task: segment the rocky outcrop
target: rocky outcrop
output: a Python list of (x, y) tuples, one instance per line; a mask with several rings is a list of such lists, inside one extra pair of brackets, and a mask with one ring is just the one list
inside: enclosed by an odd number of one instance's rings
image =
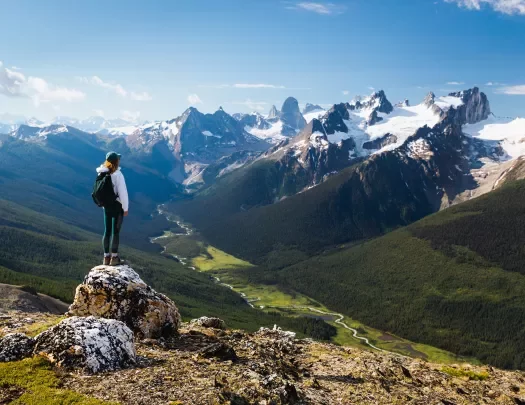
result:
[(122, 322), (110, 319), (103, 319), (92, 317), (73, 317), (64, 320), (57, 325), (39, 334), (35, 339), (36, 343), (34, 349), (35, 354), (44, 357), (54, 364), (67, 370), (80, 369), (88, 373), (95, 373), (107, 371), (112, 371), (133, 366), (136, 362), (136, 354), (134, 344), (134, 337), (132, 331)]
[(449, 124), (461, 125), (468, 124), (474, 124), (488, 118), (491, 114), (490, 105), (487, 96), (476, 87), (471, 89), (459, 92), (449, 94), (449, 96), (459, 98), (462, 100), (463, 104), (456, 108), (451, 108), (448, 110), (444, 119)]
[(197, 319), (193, 319), (190, 324), (191, 325), (195, 325), (207, 328), (223, 329), (222, 330), (226, 329), (226, 323), (222, 320), (218, 318), (214, 317), (208, 317), (204, 316), (202, 317)]
[(168, 337), (176, 333), (180, 323), (180, 317), (177, 307), (168, 297), (155, 291), (145, 283), (133, 269), (127, 266), (99, 266), (92, 269), (81, 284), (77, 288), (74, 301), (67, 314), (77, 316), (95, 316), (122, 321), (140, 338), (151, 338)]
[(410, 107), (410, 103), (408, 99), (404, 99), (406, 100), (397, 103), (396, 106), (397, 107)]
[(387, 98), (385, 92), (382, 90), (374, 93), (371, 98), (369, 102), (369, 107), (374, 108), (377, 112), (381, 112), (386, 114), (390, 114), (393, 110), (393, 106)]
[(339, 104), (335, 104), (320, 120), (324, 129), (323, 133), (324, 132), (329, 135), (338, 132), (348, 132), (348, 128), (344, 121), (350, 119), (349, 110), (348, 112), (349, 107), (348, 103), (341, 103)]
[(236, 117), (234, 116), (241, 123), (243, 127), (249, 127), (258, 129), (262, 130), (269, 129), (271, 126), (269, 122), (265, 120), (263, 116), (258, 113), (252, 114), (242, 114)]
[(433, 92), (429, 92), (423, 101), (423, 104), (429, 108), (433, 106), (435, 103), (435, 95)]
[(363, 149), (370, 150), (377, 150), (381, 149), (386, 146), (391, 144), (395, 144), (398, 140), (398, 139), (395, 135), (388, 133), (381, 137), (375, 139), (371, 141), (365, 142), (363, 145)]
[(366, 122), (367, 125), (370, 126), (374, 125), (379, 122), (383, 121), (383, 118), (379, 116), (377, 110), (374, 109), (367, 119)]
[(34, 344), (35, 346), (35, 341), (31, 338), (21, 333), (12, 333), (7, 335), (0, 339), (0, 362), (5, 362), (16, 361), (21, 360), (32, 355)]
[(302, 130), (306, 126), (306, 122), (300, 111), (298, 101), (292, 97), (287, 98), (283, 104), (281, 112), (280, 117), (283, 123), (297, 130)]
[(274, 119), (278, 119), (278, 118), (280, 114), (275, 105), (272, 105), (272, 106), (268, 114), (267, 119), (270, 120)]

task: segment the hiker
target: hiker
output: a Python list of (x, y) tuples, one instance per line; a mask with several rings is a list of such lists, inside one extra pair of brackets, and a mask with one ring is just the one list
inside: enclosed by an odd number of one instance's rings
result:
[(109, 152), (106, 156), (106, 161), (99, 167), (96, 170), (98, 174), (93, 191), (93, 198), (96, 204), (104, 208), (104, 219), (105, 229), (103, 239), (104, 257), (103, 264), (113, 266), (120, 265), (122, 262), (118, 254), (120, 238), (120, 232), (124, 217), (128, 215), (129, 204), (128, 195), (125, 179), (119, 167), (121, 155), (115, 152)]

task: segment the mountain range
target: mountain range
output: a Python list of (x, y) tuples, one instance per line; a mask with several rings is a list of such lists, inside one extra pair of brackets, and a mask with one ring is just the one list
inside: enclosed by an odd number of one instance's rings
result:
[[(477, 87), (439, 97), (430, 92), (420, 103), (391, 103), (383, 90), (326, 108), (308, 103), (301, 112), (297, 99), (287, 97), (280, 109), (272, 107), (268, 114), (228, 114), (221, 108), (212, 114), (205, 114), (192, 107), (173, 119), (132, 125), (120, 133), (108, 129), (123, 122), (110, 123), (99, 119), (89, 119), (81, 124), (65, 119), (47, 125), (34, 119), (24, 123), (5, 123), (10, 126), (0, 138), (2, 198), (91, 232), (99, 232), (100, 212), (88, 199), (95, 169), (109, 148), (123, 154), (123, 169), (130, 188), (133, 213), (124, 230), (128, 245), (144, 250), (155, 250), (148, 237), (170, 229), (180, 231), (156, 210), (157, 205), (171, 201), (162, 209), (190, 226), (207, 243), (257, 266), (239, 276), (303, 293), (350, 315), (354, 310), (358, 317), (375, 327), (505, 367), (525, 367), (520, 360), (511, 360), (511, 356), (520, 356), (521, 337), (509, 340), (511, 329), (498, 326), (502, 333), (482, 331), (463, 321), (460, 309), (466, 302), (450, 298), (451, 291), (442, 289), (443, 278), (429, 277), (417, 308), (407, 305), (400, 322), (392, 322), (365, 308), (376, 308), (365, 299), (344, 299), (351, 277), (366, 284), (365, 270), (373, 267), (380, 279), (384, 262), (368, 264), (355, 247), (363, 245), (370, 256), (392, 243), (387, 262), (399, 247), (399, 256), (413, 254), (412, 247), (401, 244), (403, 232), (420, 232), (437, 212), (490, 192), (490, 198), (472, 201), (473, 208), (458, 213), (483, 212), (478, 225), (486, 224), (498, 202), (520, 198), (520, 188), (505, 192), (497, 190), (525, 177), (525, 120), (499, 117), (492, 113), (487, 96)], [(452, 277), (465, 259), (472, 264), (469, 271), (482, 272), (489, 264), (510, 279), (508, 272), (519, 273), (514, 264), (492, 254), (496, 247), (471, 246), (467, 237), (445, 242), (422, 231), (415, 236), (454, 259), (446, 264), (448, 277)], [(479, 307), (498, 316), (525, 308), (518, 299), (497, 303), (498, 311), (485, 308), (491, 290), (503, 295), (503, 289), (485, 288), (472, 280), (474, 272), (454, 281), (456, 288), (482, 301)], [(419, 333), (420, 308), (430, 304), (441, 295), (442, 313), (434, 313)], [(400, 287), (390, 299), (408, 300), (405, 293), (421, 286), (401, 283), (407, 273), (400, 272)], [(316, 273), (322, 274), (333, 295), (315, 285)], [(472, 321), (481, 326), (486, 322), (483, 313), (469, 313)], [(470, 235), (480, 231), (476, 221), (464, 224)], [(346, 266), (346, 257), (358, 258), (363, 267)], [(507, 214), (517, 218), (516, 206), (502, 206)], [(370, 297), (384, 296), (386, 290), (370, 288)], [(436, 222), (445, 224), (447, 215), (439, 213)], [(445, 328), (442, 341), (436, 338), (439, 328)], [(507, 351), (485, 350), (499, 344)], [(360, 273), (352, 274), (354, 268), (365, 269)], [(457, 338), (463, 332), (469, 339)]]

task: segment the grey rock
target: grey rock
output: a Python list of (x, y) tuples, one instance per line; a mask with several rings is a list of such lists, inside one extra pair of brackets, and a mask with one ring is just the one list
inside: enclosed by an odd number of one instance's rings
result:
[(74, 317), (66, 319), (55, 326), (41, 333), (35, 338), (36, 342), (34, 349), (35, 354), (44, 357), (57, 366), (69, 370), (79, 369), (89, 373), (96, 373), (116, 370), (133, 366), (136, 362), (136, 356), (133, 332), (122, 322), (109, 319), (96, 318), (92, 317)]
[(429, 92), (423, 101), (423, 104), (429, 108), (434, 105), (435, 101), (435, 95), (433, 92)]
[(363, 144), (363, 148), (369, 150), (378, 150), (388, 145), (396, 143), (398, 139), (395, 135), (388, 133), (381, 137), (375, 139), (371, 141), (366, 142)]
[(205, 347), (199, 351), (200, 355), (205, 358), (216, 358), (222, 361), (229, 361), (227, 360), (236, 361), (237, 357), (235, 350), (230, 346), (224, 343), (214, 343)]
[(220, 318), (203, 316), (203, 317), (196, 319), (192, 319), (191, 324), (196, 325), (207, 328), (223, 329), (222, 330), (226, 329), (226, 323), (222, 320)]
[(118, 320), (123, 322), (137, 334), (140, 339), (150, 338), (169, 337), (177, 333), (180, 322), (180, 316), (177, 308), (171, 299), (162, 294), (158, 293), (145, 283), (135, 271), (128, 266), (97, 266), (86, 276), (83, 283), (77, 287), (74, 301), (69, 310), (68, 315), (83, 316), (93, 315), (99, 317)]
[(370, 126), (374, 125), (379, 122), (383, 121), (383, 118), (378, 115), (378, 110), (374, 109), (367, 119), (366, 122), (367, 125)]
[(20, 333), (12, 333), (6, 335), (0, 339), (0, 362), (4, 362), (17, 361), (31, 356), (32, 354), (35, 343), (34, 339)]
[(448, 110), (445, 118), (448, 124), (464, 125), (465, 124), (474, 124), (488, 118), (491, 114), (490, 105), (487, 96), (476, 87), (460, 92), (450, 93), (449, 96), (461, 98), (463, 104), (457, 108), (451, 108)]

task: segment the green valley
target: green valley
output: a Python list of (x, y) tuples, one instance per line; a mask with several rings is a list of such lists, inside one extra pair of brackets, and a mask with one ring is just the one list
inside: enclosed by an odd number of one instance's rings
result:
[(290, 266), (277, 269), (259, 268), (243, 270), (243, 274), (249, 283), (260, 283), (290, 288), (315, 299), (334, 309), (379, 329), (389, 331), (414, 341), (422, 342), (448, 350), (460, 355), (475, 357), (486, 363), (507, 368), (525, 368), (525, 279), (524, 275), (525, 253), (523, 242), (525, 235), (525, 181), (517, 181), (486, 195), (430, 216), (405, 228), (397, 230), (379, 238), (355, 245), (341, 246)]
[[(255, 281), (249, 275), (259, 273), (262, 269), (226, 253), (204, 242), (201, 235), (192, 232), (191, 235), (168, 235), (157, 242), (166, 247), (165, 255), (176, 255), (189, 267), (211, 275), (223, 285), (238, 293), (254, 306), (271, 313), (278, 312), (284, 316), (322, 319), (337, 328), (337, 335), (332, 337), (332, 341), (341, 345), (356, 346), (372, 350), (374, 346), (380, 349), (437, 362), (449, 363), (467, 360), (446, 351), (422, 344), (414, 343), (390, 333), (385, 333), (381, 331), (367, 326), (347, 316), (336, 314), (324, 305), (304, 294), (299, 293), (292, 285), (286, 286)], [(355, 330), (359, 338), (354, 337), (354, 333), (351, 329)], [(368, 339), (371, 346), (365, 343), (363, 339)], [(474, 363), (475, 359), (467, 359)], [(340, 317), (342, 322), (336, 322)]]

